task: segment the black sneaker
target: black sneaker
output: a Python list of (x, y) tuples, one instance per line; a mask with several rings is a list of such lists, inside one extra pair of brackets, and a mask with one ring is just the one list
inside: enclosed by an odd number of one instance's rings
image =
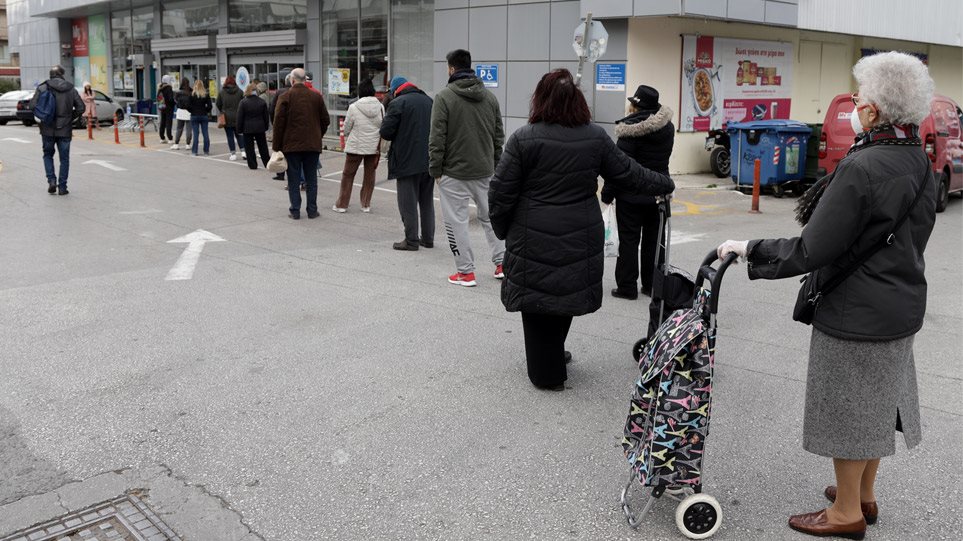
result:
[(59, 188), (58, 190), (58, 194), (62, 196), (64, 195), (68, 195), (69, 193), (69, 191), (65, 188)]
[(275, 180), (282, 181), (286, 181), (284, 173), (278, 173), (272, 178)]
[(306, 216), (310, 219), (314, 219), (319, 217), (321, 215), (317, 212), (309, 212)]
[(419, 245), (413, 245), (409, 244), (406, 240), (402, 240), (393, 244), (393, 249), (401, 251), (419, 251)]
[(640, 290), (642, 295), (646, 296), (651, 298), (652, 294), (652, 288), (650, 287), (642, 286)]
[(288, 217), (294, 220), (299, 220), (300, 218), (300, 214), (298, 213), (289, 212)]
[(47, 193), (50, 194), (55, 194), (57, 191), (57, 185), (53, 183), (49, 183)]
[(420, 240), (419, 243), (421, 247), (428, 248), (433, 248), (433, 241)]
[(572, 362), (573, 358), (572, 353), (568, 351), (564, 351), (564, 360), (565, 364), (568, 364)]
[(611, 290), (611, 294), (613, 297), (625, 299), (630, 300), (635, 300), (638, 298), (638, 294), (634, 290), (630, 291), (627, 291), (617, 288)]

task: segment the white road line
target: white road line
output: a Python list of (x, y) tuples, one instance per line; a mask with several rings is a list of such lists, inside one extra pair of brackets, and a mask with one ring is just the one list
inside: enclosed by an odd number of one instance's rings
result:
[(157, 209), (146, 209), (144, 210), (120, 211), (119, 214), (124, 215), (137, 215), (146, 214), (161, 213), (164, 211)]
[(175, 264), (170, 270), (165, 278), (166, 281), (183, 280), (190, 280), (193, 276), (194, 271), (204, 247), (207, 242), (221, 242), (226, 240), (205, 230), (199, 229), (189, 234), (169, 241), (167, 243), (186, 243), (188, 244)]

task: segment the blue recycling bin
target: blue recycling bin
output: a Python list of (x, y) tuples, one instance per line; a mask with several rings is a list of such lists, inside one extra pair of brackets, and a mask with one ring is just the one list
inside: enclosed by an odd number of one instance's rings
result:
[(805, 177), (807, 148), (808, 140), (811, 134), (811, 128), (804, 123), (793, 120), (763, 120), (728, 124), (727, 129), (731, 143), (731, 172), (734, 183), (741, 186), (753, 186), (754, 162), (757, 158), (761, 161), (760, 182), (761, 186), (781, 184), (788, 181), (801, 180)]

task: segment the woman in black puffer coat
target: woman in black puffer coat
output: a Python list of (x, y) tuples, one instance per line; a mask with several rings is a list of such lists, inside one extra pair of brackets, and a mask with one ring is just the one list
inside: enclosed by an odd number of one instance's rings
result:
[(591, 122), (591, 114), (583, 95), (575, 85), (570, 72), (561, 68), (543, 76), (533, 95), (529, 123), (510, 137), (495, 173), (489, 192), (490, 218), (495, 234), (506, 241), (505, 275), (500, 297), (508, 312), (522, 311), (529, 379), (538, 387), (562, 391), (566, 377), (564, 344), (573, 317), (594, 312), (601, 306), (602, 294), (604, 229), (597, 194), (599, 176), (625, 192), (659, 195), (671, 192), (675, 187), (668, 176), (642, 167), (619, 151), (605, 131)]
[[(616, 216), (619, 239), (619, 254), (615, 269), (616, 287), (611, 293), (615, 298), (636, 299), (639, 293), (638, 284), (640, 279), (642, 295), (652, 295), (653, 274), (657, 264), (655, 257), (658, 244), (659, 214), (655, 198), (647, 195), (621, 192), (613, 186), (606, 186), (602, 191), (601, 201), (606, 204), (616, 201)], [(671, 122), (672, 110), (659, 104), (659, 92), (651, 87), (641, 84), (634, 96), (629, 98), (631, 114), (617, 122), (615, 133), (618, 138), (617, 146), (641, 165), (654, 171), (669, 175), (668, 165), (674, 142), (674, 127)]]

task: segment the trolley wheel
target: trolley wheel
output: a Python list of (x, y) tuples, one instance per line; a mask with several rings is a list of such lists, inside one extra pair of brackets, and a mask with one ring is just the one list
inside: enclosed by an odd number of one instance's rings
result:
[(779, 198), (783, 198), (785, 194), (785, 187), (780, 184), (774, 184), (772, 187), (772, 193), (774, 197)]
[(647, 342), (647, 338), (640, 338), (634, 345), (632, 351), (632, 358), (634, 363), (638, 364), (641, 356), (642, 351)]
[(677, 507), (675, 515), (677, 527), (683, 535), (691, 539), (706, 539), (713, 535), (721, 527), (722, 517), (721, 507), (715, 498), (706, 494), (699, 493), (686, 497)]

